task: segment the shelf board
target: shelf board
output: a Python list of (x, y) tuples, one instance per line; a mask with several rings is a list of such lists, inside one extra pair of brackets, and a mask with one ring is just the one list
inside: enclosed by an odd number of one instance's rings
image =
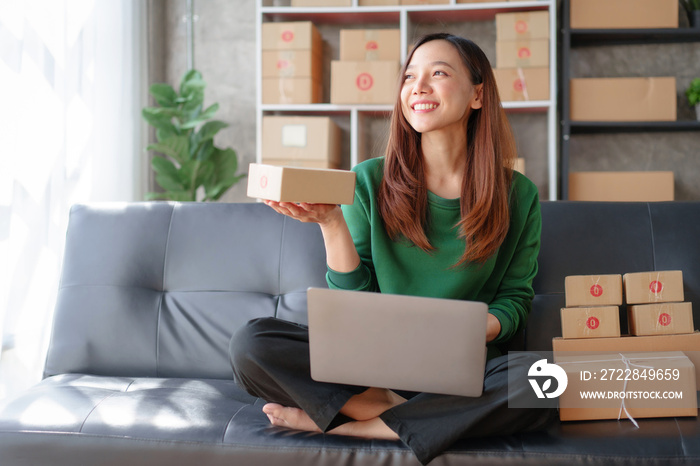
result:
[(539, 0), (532, 1), (512, 2), (507, 1), (484, 3), (460, 4), (451, 5), (447, 4), (359, 7), (261, 7), (260, 12), (269, 19), (277, 21), (297, 21), (304, 20), (316, 22), (338, 24), (367, 23), (399, 23), (401, 11), (406, 11), (413, 22), (448, 22), (493, 20), (497, 13), (542, 10), (547, 10), (549, 5)]
[[(312, 114), (349, 114), (353, 109), (363, 113), (389, 113), (393, 111), (393, 105), (387, 104), (352, 104), (342, 105), (326, 103), (319, 103), (317, 104), (264, 104), (260, 107), (263, 112), (275, 112), (289, 114), (299, 113)], [(521, 112), (545, 112), (552, 107), (551, 101), (514, 101), (512, 102), (502, 102), (503, 108), (508, 112), (518, 113)]]
[(650, 122), (646, 121), (642, 122), (588, 122), (578, 121), (570, 123), (571, 134), (619, 133), (624, 132), (630, 133), (657, 132), (671, 132), (700, 131), (700, 121), (690, 120), (680, 120), (678, 121), (658, 121)]
[(570, 30), (571, 46), (596, 45), (646, 44), (655, 43), (671, 43), (694, 42), (700, 41), (700, 28), (672, 28), (668, 29), (574, 29)]

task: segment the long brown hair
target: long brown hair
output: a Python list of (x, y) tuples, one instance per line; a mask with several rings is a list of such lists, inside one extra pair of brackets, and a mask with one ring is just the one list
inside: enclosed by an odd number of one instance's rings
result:
[(415, 43), (404, 64), (399, 79), (398, 94), (391, 119), (389, 140), (384, 163), (384, 174), (378, 193), (378, 208), (389, 236), (395, 240), (404, 238), (426, 251), (434, 250), (425, 233), (429, 222), (427, 211), (428, 202), (423, 159), (421, 149), (421, 134), (414, 130), (403, 115), (400, 95), (406, 70), (416, 49), (425, 43), (434, 40), (446, 40), (456, 48), (468, 70), (473, 85), (482, 84), (482, 108), (471, 110), (465, 130), (467, 134), (467, 158), (460, 199), (461, 219), (458, 223), (460, 234), (465, 240), (465, 251), (456, 265), (472, 262), (483, 263), (495, 253), (505, 239), (510, 224), (509, 193), (516, 150), (513, 134), (502, 106), (490, 63), (481, 49), (468, 39), (444, 33), (425, 35)]

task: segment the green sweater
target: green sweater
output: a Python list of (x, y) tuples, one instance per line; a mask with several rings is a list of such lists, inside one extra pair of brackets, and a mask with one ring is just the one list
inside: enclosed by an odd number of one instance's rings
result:
[(387, 234), (376, 204), (378, 189), (383, 173), (383, 157), (371, 159), (357, 165), (353, 170), (357, 173), (355, 204), (342, 206), (343, 213), (362, 262), (353, 272), (341, 273), (328, 268), (327, 281), (330, 288), (457, 299), (485, 302), (489, 305), (489, 312), (500, 320), (501, 330), (496, 339), (489, 344), (488, 359), (500, 354), (494, 344), (508, 341), (523, 328), (530, 310), (533, 296), (532, 281), (537, 272), (537, 258), (540, 246), (541, 218), (537, 187), (523, 175), (514, 171), (511, 192), (511, 218), (509, 232), (497, 252), (484, 264), (471, 264), (461, 267), (453, 267), (464, 252), (465, 244), (458, 236), (458, 229), (454, 227), (460, 219), (460, 199), (444, 199), (428, 191), (430, 227), (426, 235), (435, 249), (429, 253), (406, 241), (392, 241)]

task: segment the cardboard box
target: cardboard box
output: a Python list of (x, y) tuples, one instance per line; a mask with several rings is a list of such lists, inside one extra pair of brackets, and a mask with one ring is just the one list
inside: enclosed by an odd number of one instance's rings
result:
[(321, 53), (323, 47), (322, 38), (318, 30), (312, 22), (306, 21), (298, 22), (267, 22), (262, 24), (262, 50), (311, 50), (315, 53)]
[(542, 68), (497, 68), (493, 70), (499, 91), (500, 97), (502, 101), (526, 101), (549, 100), (550, 89), (549, 84), (550, 71), (548, 67)]
[(496, 14), (496, 36), (498, 41), (539, 39), (549, 39), (549, 11), (533, 11), (529, 12), (501, 13)]
[(682, 303), (672, 303), (631, 305), (627, 306), (629, 331), (630, 335), (688, 334), (694, 332), (692, 309), (692, 303), (688, 302)]
[(626, 273), (623, 278), (626, 300), (627, 304), (638, 304), (672, 302), (680, 302), (684, 301), (683, 277), (682, 271), (658, 271), (634, 273)]
[(352, 6), (352, 0), (291, 0), (291, 6), (294, 7), (306, 6), (317, 7), (337, 7)]
[(674, 172), (573, 172), (569, 174), (569, 200), (582, 201), (621, 201), (630, 202), (635, 201), (650, 202), (674, 200)]
[(678, 28), (679, 4), (677, 0), (571, 0), (570, 7), (570, 21), (572, 29), (594, 29), (601, 28), (605, 29), (628, 28)]
[(262, 157), (262, 163), (266, 165), (271, 165), (285, 167), (317, 168), (318, 169), (340, 169), (341, 167), (339, 162), (334, 162), (327, 160), (310, 160), (288, 159), (273, 159)]
[(354, 30), (344, 29), (340, 31), (340, 61), (370, 61), (379, 60), (400, 61), (400, 29), (372, 29)]
[(262, 98), (263, 104), (303, 104), (318, 103), (322, 101), (322, 87), (321, 83), (310, 78), (282, 77), (284, 78), (262, 78)]
[(570, 117), (572, 121), (675, 121), (677, 117), (676, 92), (676, 77), (643, 77), (641, 78), (583, 78), (570, 80)]
[(700, 332), (695, 332), (690, 334), (643, 336), (634, 336), (624, 335), (619, 338), (566, 339), (559, 337), (553, 338), (552, 343), (556, 359), (560, 353), (573, 352), (584, 354), (595, 354), (599, 352), (655, 352), (682, 351), (691, 361), (695, 367), (696, 377), (696, 384), (700, 385)]
[(333, 204), (352, 204), (354, 200), (355, 172), (342, 170), (333, 170), (276, 166), (252, 163), (249, 166), (247, 193), (248, 197), (285, 202), (299, 202)]
[[(692, 416), (697, 416), (697, 408), (695, 368), (691, 361), (681, 352), (660, 353), (652, 352), (643, 353), (619, 353), (567, 356), (555, 355), (555, 363), (566, 372), (568, 379), (567, 388), (559, 398), (559, 413), (561, 421), (584, 420)], [(604, 398), (584, 398), (581, 393), (604, 393)], [(666, 392), (682, 393), (682, 398), (664, 398), (662, 394)]]
[(399, 0), (359, 0), (358, 3), (359, 6), (399, 6)]
[[(341, 138), (340, 129), (330, 117), (278, 116), (263, 116), (262, 146), (262, 159), (283, 160), (310, 161), (338, 166), (340, 162), (341, 154), (340, 140)], [(315, 168), (331, 168), (318, 166)]]
[(622, 276), (618, 274), (610, 274), (606, 275), (585, 275), (569, 276), (565, 277), (565, 299), (567, 308), (579, 306), (618, 306), (623, 303), (622, 286)]
[(514, 40), (504, 41), (500, 40), (496, 41), (497, 68), (538, 67), (549, 67), (549, 39), (532, 39), (530, 40)]
[(331, 61), (331, 103), (338, 104), (393, 104), (396, 96), (397, 82), (399, 67), (399, 61)]
[(262, 52), (262, 77), (310, 77), (314, 81), (321, 82), (322, 78), (322, 61), (320, 53), (314, 53), (310, 50), (271, 50)]
[(563, 308), (561, 310), (562, 334), (563, 338), (591, 338), (614, 337), (620, 337), (620, 327), (619, 306), (600, 306), (598, 307), (585, 307)]

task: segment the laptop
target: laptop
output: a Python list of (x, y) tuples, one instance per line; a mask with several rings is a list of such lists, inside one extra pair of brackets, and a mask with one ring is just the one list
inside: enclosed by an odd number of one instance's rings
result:
[(311, 378), (318, 381), (419, 392), (477, 397), (482, 394), (486, 357), (486, 327), (488, 307), (486, 303), (456, 300), (317, 288), (309, 288), (307, 292), (310, 348)]

